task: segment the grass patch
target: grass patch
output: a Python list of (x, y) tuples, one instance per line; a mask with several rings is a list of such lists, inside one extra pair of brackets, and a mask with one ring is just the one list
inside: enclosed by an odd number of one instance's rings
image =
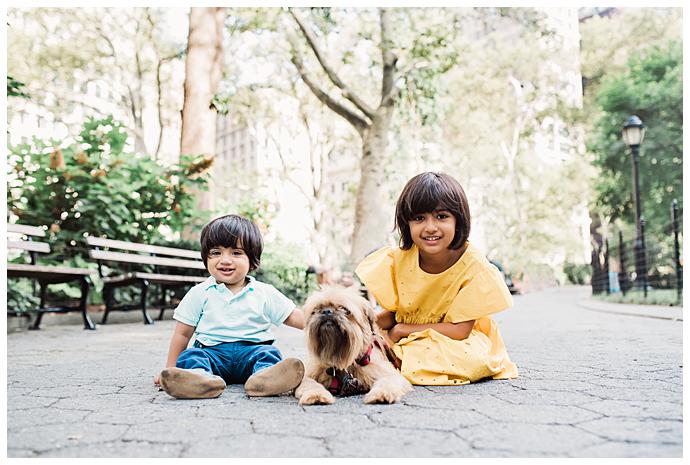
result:
[(593, 298), (602, 301), (615, 303), (636, 304), (670, 306), (682, 306), (682, 295), (679, 301), (676, 289), (655, 289), (648, 290), (646, 299), (642, 290), (633, 290), (626, 292), (625, 297), (621, 292), (609, 294), (601, 294), (593, 295)]

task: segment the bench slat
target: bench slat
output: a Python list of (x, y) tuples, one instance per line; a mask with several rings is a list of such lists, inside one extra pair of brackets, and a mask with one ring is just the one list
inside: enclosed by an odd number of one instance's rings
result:
[(40, 227), (24, 225), (17, 224), (7, 223), (7, 232), (18, 233), (26, 235), (33, 236), (45, 237), (45, 230)]
[(37, 252), (48, 253), (50, 252), (50, 247), (48, 243), (29, 241), (12, 240), (8, 239), (7, 244), (8, 249), (18, 249)]
[(26, 273), (38, 276), (39, 275), (90, 275), (96, 273), (96, 270), (58, 266), (35, 265), (25, 264), (20, 264), (8, 263), (7, 268), (8, 276), (13, 276), (17, 274)]
[(90, 257), (97, 260), (116, 261), (121, 262), (145, 264), (196, 269), (206, 269), (202, 261), (198, 261), (149, 256), (143, 255), (97, 250), (89, 250)]
[(151, 253), (161, 255), (175, 256), (196, 259), (200, 259), (200, 252), (193, 250), (159, 246), (108, 239), (92, 236), (87, 236), (86, 241), (89, 246), (114, 248), (117, 249), (139, 252)]
[(204, 276), (172, 275), (171, 275), (137, 272), (131, 272), (122, 275), (103, 278), (103, 282), (109, 284), (117, 283), (130, 280), (141, 279), (145, 279), (151, 282), (167, 284), (192, 283), (199, 283), (204, 281), (208, 278)]

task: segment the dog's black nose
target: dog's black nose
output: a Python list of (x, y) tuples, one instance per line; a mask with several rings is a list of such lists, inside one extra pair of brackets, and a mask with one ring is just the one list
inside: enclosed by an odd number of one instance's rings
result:
[(321, 313), (325, 316), (329, 316), (333, 314), (333, 312), (331, 308), (324, 308)]

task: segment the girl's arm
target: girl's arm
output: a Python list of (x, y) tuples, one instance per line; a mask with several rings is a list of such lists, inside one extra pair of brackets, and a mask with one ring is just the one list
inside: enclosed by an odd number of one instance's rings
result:
[[(170, 343), (166, 367), (175, 367), (177, 359), (182, 351), (186, 349), (190, 339), (194, 333), (195, 327), (177, 321), (172, 338)], [(160, 385), (160, 376), (158, 373), (154, 378), (154, 385)]]
[(377, 324), (380, 328), (384, 330), (388, 330), (395, 326), (396, 324), (395, 316), (395, 312), (384, 310), (377, 314)]
[(305, 320), (304, 315), (301, 309), (295, 308), (285, 321), (282, 323), (288, 326), (302, 330), (305, 326)]
[(468, 337), (472, 330), (475, 320), (470, 320), (459, 323), (446, 323), (424, 324), (408, 324), (400, 323), (396, 324), (388, 331), (388, 335), (391, 340), (395, 342), (399, 341), (401, 338), (409, 336), (412, 333), (422, 331), (426, 329), (433, 329), (441, 334), (456, 340), (462, 340)]

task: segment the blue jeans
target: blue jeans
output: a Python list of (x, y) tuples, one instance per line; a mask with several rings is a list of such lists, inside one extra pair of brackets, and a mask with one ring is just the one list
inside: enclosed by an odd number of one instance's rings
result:
[(227, 384), (243, 384), (254, 373), (274, 365), (282, 360), (282, 355), (279, 349), (269, 344), (258, 344), (242, 341), (222, 343), (214, 346), (205, 346), (196, 340), (191, 348), (184, 350), (179, 356), (176, 363), (176, 367), (186, 369), (201, 368), (223, 378)]

